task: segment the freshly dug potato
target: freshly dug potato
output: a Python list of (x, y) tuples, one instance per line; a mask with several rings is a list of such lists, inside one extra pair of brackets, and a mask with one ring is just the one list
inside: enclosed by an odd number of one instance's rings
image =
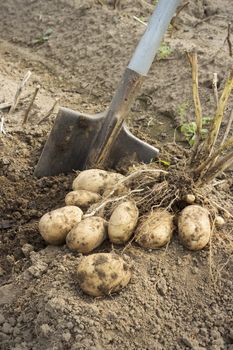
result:
[(108, 172), (103, 170), (97, 169), (88, 169), (90, 170), (85, 170), (80, 173), (75, 179), (73, 182), (72, 186), (73, 190), (85, 190), (90, 191), (96, 193), (103, 193), (106, 187), (106, 185), (108, 178)]
[(136, 235), (136, 242), (144, 248), (153, 249), (157, 249), (163, 246), (168, 243), (171, 239), (173, 230), (173, 217), (168, 211), (159, 209), (152, 212), (140, 225), (137, 230)]
[[(85, 190), (101, 194), (105, 193), (109, 193), (112, 188), (116, 186), (124, 177), (123, 175), (116, 173), (111, 173), (103, 170), (97, 169), (91, 169), (83, 171), (74, 179), (72, 186), (73, 190)], [(126, 188), (123, 184), (120, 184), (117, 193), (121, 192), (122, 190)]]
[(67, 194), (65, 198), (65, 201), (66, 205), (73, 205), (78, 206), (82, 208), (86, 208), (92, 204), (98, 202), (101, 198), (101, 196), (99, 194), (85, 190), (75, 190), (77, 191), (72, 191)]
[(44, 240), (50, 244), (59, 245), (64, 244), (68, 233), (71, 229), (81, 221), (83, 213), (81, 209), (75, 206), (67, 206), (52, 211), (47, 213), (43, 215), (39, 222), (39, 229), (40, 233)]
[(83, 220), (74, 227), (68, 234), (66, 238), (66, 243), (69, 248), (77, 251), (81, 253), (89, 253), (101, 244), (105, 239), (107, 235), (107, 222), (102, 218), (93, 216)]
[(122, 244), (128, 241), (132, 235), (135, 228), (137, 224), (139, 213), (138, 209), (133, 201), (128, 201), (124, 202), (117, 206), (114, 210), (110, 218), (108, 226), (108, 233), (110, 241), (117, 244)]
[(117, 195), (128, 192), (127, 191), (127, 188), (124, 182), (121, 181), (124, 181), (126, 177), (123, 175), (119, 173), (108, 173), (108, 178), (103, 196), (106, 197), (113, 189), (114, 187), (115, 191), (114, 194)]
[(210, 240), (211, 232), (211, 228), (208, 210), (198, 205), (190, 205), (183, 209), (178, 219), (178, 231), (179, 237), (181, 241), (184, 246), (191, 250), (199, 250), (205, 247)]
[(215, 221), (216, 226), (218, 227), (222, 227), (225, 223), (225, 221), (223, 217), (221, 216), (216, 216)]
[(129, 267), (126, 263), (122, 258), (115, 254), (109, 253), (101, 253), (97, 254), (93, 254), (83, 258), (77, 269), (77, 276), (81, 289), (86, 293), (93, 296), (97, 296), (108, 295), (112, 293), (116, 292), (127, 285), (131, 277), (131, 272)]

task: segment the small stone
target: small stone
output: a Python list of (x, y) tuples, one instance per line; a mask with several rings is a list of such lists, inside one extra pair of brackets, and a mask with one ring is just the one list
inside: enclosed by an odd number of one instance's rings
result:
[(8, 321), (12, 327), (13, 326), (16, 324), (16, 321), (14, 317), (10, 317), (8, 320)]
[(199, 270), (197, 267), (193, 267), (191, 270), (192, 273), (194, 274), (198, 274)]
[(214, 339), (219, 339), (217, 338), (221, 337), (221, 335), (218, 331), (214, 329), (214, 330), (211, 331), (211, 337)]
[(216, 216), (215, 221), (216, 226), (218, 227), (222, 227), (225, 223), (225, 222), (224, 218), (220, 216)]
[(43, 336), (47, 337), (51, 332), (52, 331), (49, 325), (47, 324), (42, 324), (40, 327), (41, 332)]
[(9, 284), (4, 285), (0, 287), (0, 305), (8, 304), (12, 303), (12, 302), (16, 297), (20, 291), (13, 283), (9, 283)]
[(219, 346), (219, 347), (224, 346), (224, 339), (223, 341), (222, 337), (221, 337), (217, 339), (215, 339), (212, 341), (212, 345)]
[(47, 264), (43, 262), (37, 262), (37, 264), (32, 266), (27, 269), (28, 272), (32, 275), (37, 278), (41, 277), (47, 270), (48, 268), (48, 264)]
[(157, 283), (156, 288), (158, 292), (161, 296), (165, 296), (167, 292), (167, 287), (166, 280), (164, 278), (160, 278), (160, 279)]
[(71, 338), (71, 336), (70, 332), (66, 331), (67, 332), (63, 333), (62, 338), (63, 336), (63, 340), (66, 342), (69, 342)]
[(7, 322), (5, 322), (2, 327), (2, 331), (6, 334), (11, 334), (13, 330), (12, 326)]
[(35, 249), (34, 248), (31, 244), (24, 244), (21, 249), (23, 253), (25, 256), (25, 257), (29, 257), (31, 252)]
[(14, 327), (13, 332), (14, 337), (20, 334), (20, 329), (18, 327)]
[(193, 341), (189, 338), (185, 336), (181, 338), (182, 342), (190, 348), (192, 349), (194, 346), (194, 345)]
[(67, 322), (66, 326), (69, 330), (73, 328), (74, 326), (72, 322)]
[(193, 194), (187, 194), (185, 197), (185, 199), (186, 203), (191, 204), (193, 204), (195, 202), (196, 198)]

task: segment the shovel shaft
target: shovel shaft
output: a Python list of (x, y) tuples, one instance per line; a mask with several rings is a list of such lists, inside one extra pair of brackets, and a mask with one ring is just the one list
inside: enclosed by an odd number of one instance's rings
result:
[(113, 98), (110, 106), (108, 110), (101, 129), (97, 135), (96, 138), (90, 148), (86, 164), (86, 167), (98, 166), (102, 166), (105, 161), (108, 157), (112, 146), (117, 138), (122, 128), (125, 117), (129, 111), (136, 94), (140, 88), (143, 82), (145, 77), (128, 68), (126, 68), (125, 72), (118, 86), (118, 88)]
[(160, 0), (153, 13), (148, 23), (147, 28), (138, 45), (128, 66), (131, 69), (142, 75), (147, 75), (148, 72), (156, 54), (159, 48), (163, 37), (176, 10), (176, 9), (180, 2), (180, 0)]
[(138, 45), (134, 54), (119, 84), (108, 111), (101, 129), (90, 147), (89, 154), (86, 163), (86, 167), (99, 166), (99, 167), (103, 166), (109, 155), (112, 147), (120, 133), (125, 118), (128, 113), (136, 95), (138, 92), (151, 65), (158, 49), (163, 36), (166, 31), (171, 19), (175, 12), (180, 0), (160, 0), (151, 18), (147, 29)]

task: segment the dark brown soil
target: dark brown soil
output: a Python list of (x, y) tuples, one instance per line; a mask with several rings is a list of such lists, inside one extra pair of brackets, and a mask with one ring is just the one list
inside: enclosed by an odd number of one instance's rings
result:
[[(107, 298), (91, 298), (84, 295), (77, 285), (74, 272), (81, 255), (72, 253), (65, 247), (48, 247), (38, 233), (38, 219), (49, 210), (63, 206), (65, 194), (70, 190), (74, 174), (39, 179), (33, 178), (33, 171), (54, 120), (57, 109), (42, 125), (37, 122), (45, 115), (57, 97), (60, 105), (84, 112), (102, 111), (108, 106), (117, 83), (144, 29), (143, 25), (134, 19), (134, 15), (146, 22), (153, 9), (152, 0), (121, 1), (121, 8), (114, 9), (111, 1), (77, 0), (5, 0), (0, 7), (0, 103), (11, 101), (15, 93), (18, 82), (29, 69), (33, 73), (15, 113), (9, 117), (4, 111), (6, 136), (0, 134), (0, 348), (14, 350), (83, 349), (87, 350), (116, 349), (158, 350), (162, 349), (233, 350), (233, 278), (232, 259), (233, 247), (232, 228), (227, 222), (224, 228), (214, 233), (211, 245), (202, 251), (193, 253), (183, 248), (175, 237), (169, 247), (156, 251), (147, 252), (135, 245), (129, 246), (123, 253), (133, 266), (133, 277), (128, 287), (118, 294)], [(193, 111), (190, 70), (185, 51), (195, 46), (198, 52), (200, 67), (200, 91), (204, 115), (212, 116), (214, 108), (214, 98), (212, 90), (212, 77), (214, 72), (218, 73), (220, 91), (233, 61), (226, 40), (228, 23), (232, 20), (233, 4), (231, 0), (199, 0), (190, 2), (177, 20), (177, 27), (172, 36), (168, 33), (164, 41), (174, 50), (165, 58), (157, 58), (128, 118), (128, 123), (133, 133), (162, 148), (163, 144), (173, 140), (174, 130), (180, 123), (193, 118)], [(41, 88), (27, 125), (22, 126), (22, 119), (35, 87), (39, 83)], [(233, 195), (232, 177), (218, 184), (220, 192)], [(226, 112), (226, 122), (233, 102), (232, 96)], [(107, 243), (99, 251), (111, 251), (111, 245)], [(117, 253), (122, 254), (122, 249), (115, 247)], [(46, 32), (50, 29), (50, 34), (46, 41)], [(178, 140), (183, 136), (177, 133)]]

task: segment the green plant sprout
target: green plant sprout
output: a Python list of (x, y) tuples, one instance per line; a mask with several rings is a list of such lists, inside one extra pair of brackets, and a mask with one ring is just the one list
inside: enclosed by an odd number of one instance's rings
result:
[(44, 43), (49, 40), (50, 35), (54, 32), (53, 31), (51, 28), (48, 28), (47, 30), (35, 39), (34, 39), (32, 43), (35, 45), (38, 44), (40, 45)]
[[(193, 146), (195, 142), (195, 139), (197, 127), (196, 122), (191, 122), (189, 123), (185, 123), (180, 126), (180, 131), (188, 142), (190, 146)], [(203, 126), (207, 126), (210, 123), (211, 119), (210, 117), (203, 117), (202, 120), (202, 124)], [(206, 128), (202, 128), (201, 133), (203, 140), (208, 133), (208, 129)]]
[(159, 49), (158, 53), (158, 57), (160, 60), (165, 59), (173, 52), (173, 50), (167, 43), (163, 42), (162, 43)]

